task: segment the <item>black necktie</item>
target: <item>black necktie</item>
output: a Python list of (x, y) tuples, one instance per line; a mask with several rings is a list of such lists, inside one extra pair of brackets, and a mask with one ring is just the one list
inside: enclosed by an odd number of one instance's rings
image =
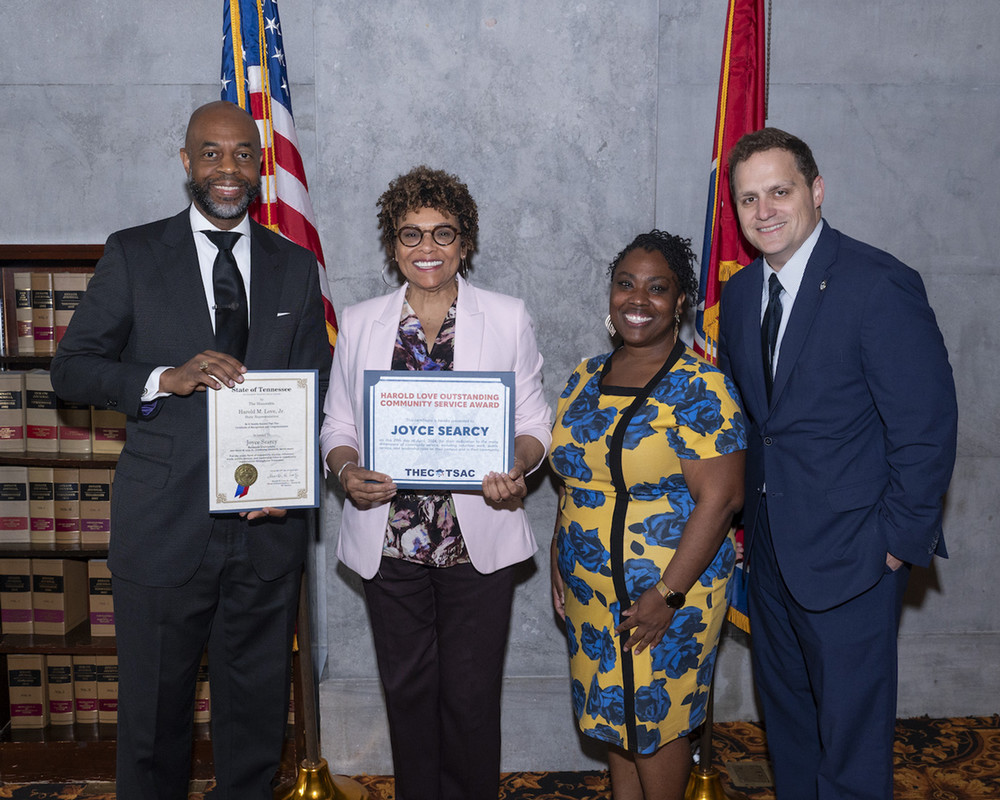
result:
[(215, 321), (216, 349), (243, 361), (245, 357), (248, 334), (248, 322), (247, 299), (244, 284), (232, 250), (241, 234), (235, 232), (213, 231), (204, 231), (210, 240), (217, 246), (218, 252), (213, 267), (213, 283), (215, 299)]
[(769, 296), (761, 327), (761, 343), (765, 377), (765, 382), (768, 402), (770, 402), (773, 384), (773, 370), (774, 354), (783, 310), (780, 298), (782, 287), (776, 274), (771, 274), (769, 281)]

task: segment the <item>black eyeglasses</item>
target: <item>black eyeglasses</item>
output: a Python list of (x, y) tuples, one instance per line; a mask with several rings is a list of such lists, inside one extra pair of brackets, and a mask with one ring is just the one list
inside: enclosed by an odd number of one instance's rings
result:
[(453, 243), (460, 234), (458, 230), (449, 224), (441, 224), (429, 230), (422, 229), (415, 226), (404, 226), (397, 231), (397, 238), (404, 247), (415, 247), (422, 243), (425, 234), (430, 233), (434, 242), (441, 246), (447, 246)]

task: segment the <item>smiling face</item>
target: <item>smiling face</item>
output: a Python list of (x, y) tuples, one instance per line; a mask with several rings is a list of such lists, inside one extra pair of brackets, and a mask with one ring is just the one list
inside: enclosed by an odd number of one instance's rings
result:
[(808, 238), (821, 218), (821, 206), (824, 195), (823, 179), (818, 175), (810, 187), (796, 165), (795, 156), (788, 150), (775, 148), (755, 153), (737, 165), (733, 174), (733, 182), (736, 206), (742, 231), (749, 242), (762, 253), (771, 267), (777, 272)]
[(683, 309), (686, 298), (682, 291), (677, 277), (661, 253), (638, 248), (628, 252), (613, 273), (609, 309), (613, 324), (627, 346), (671, 349), (675, 340), (676, 323), (675, 318)]
[(465, 247), (460, 234), (452, 243), (443, 246), (437, 243), (432, 234), (433, 229), (442, 225), (448, 225), (460, 231), (460, 225), (454, 215), (431, 208), (423, 208), (408, 212), (396, 223), (396, 232), (405, 227), (417, 228), (424, 234), (419, 244), (413, 247), (408, 247), (399, 242), (397, 234), (394, 252), (395, 258), (400, 270), (410, 286), (411, 291), (430, 293), (454, 290), (455, 278), (465, 254)]
[(219, 102), (207, 105), (195, 111), (189, 124), (184, 148), (180, 152), (193, 202), (203, 214), (222, 230), (231, 229), (241, 221), (248, 207), (260, 192), (261, 149), (258, 131), (252, 118), (241, 109), (230, 103)]

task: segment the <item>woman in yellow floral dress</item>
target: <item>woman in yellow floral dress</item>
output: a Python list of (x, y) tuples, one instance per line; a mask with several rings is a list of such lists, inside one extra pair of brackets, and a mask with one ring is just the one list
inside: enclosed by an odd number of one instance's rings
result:
[(623, 342), (615, 351), (583, 361), (570, 377), (558, 403), (549, 462), (562, 481), (559, 514), (552, 549), (552, 589), (555, 608), (565, 621), (570, 653), (574, 711), (584, 734), (607, 743), (614, 800), (681, 800), (692, 764), (686, 735), (703, 721), (735, 557), (730, 521), (743, 502), (745, 431), (735, 389), (718, 369), (696, 355), (677, 338), (681, 312), (697, 289), (689, 240), (655, 230), (637, 238), (612, 261), (608, 327)]

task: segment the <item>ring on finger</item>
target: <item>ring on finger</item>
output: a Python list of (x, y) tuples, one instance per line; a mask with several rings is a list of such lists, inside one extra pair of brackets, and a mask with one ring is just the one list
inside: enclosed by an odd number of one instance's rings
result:
[(203, 372), (208, 372), (209, 362), (206, 360), (202, 360), (199, 365), (199, 370)]

